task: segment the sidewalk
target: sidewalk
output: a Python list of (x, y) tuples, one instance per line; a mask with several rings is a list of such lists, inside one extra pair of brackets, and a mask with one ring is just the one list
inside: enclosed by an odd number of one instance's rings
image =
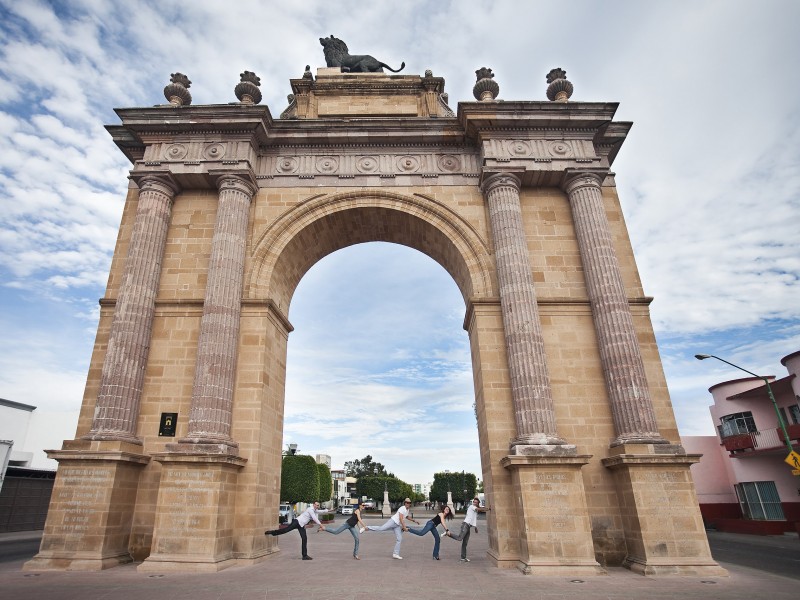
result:
[[(486, 556), (487, 544), (486, 531), (479, 522), (480, 532), (472, 534), (469, 547), (470, 563), (460, 563), (460, 543), (442, 539), (440, 562), (431, 559), (433, 537), (404, 534), (402, 548), (403, 561), (391, 559), (394, 537), (392, 533), (366, 532), (361, 537), (360, 561), (352, 560), (353, 539), (347, 532), (334, 536), (308, 528), (310, 562), (300, 561), (300, 537), (294, 532), (279, 538), (281, 552), (258, 565), (232, 568), (213, 574), (138, 573), (135, 563), (100, 572), (21, 572), (22, 560), (0, 565), (0, 587), (3, 597), (16, 600), (317, 600), (398, 600), (402, 598), (478, 600), (496, 599), (509, 600), (524, 599), (649, 600), (722, 598), (732, 600), (768, 596), (770, 600), (797, 599), (800, 581), (721, 563), (731, 574), (726, 578), (674, 577), (646, 578), (621, 568), (610, 568), (608, 576), (587, 578), (525, 576), (516, 570), (503, 570), (493, 567)], [(369, 523), (379, 523), (381, 519), (371, 518)]]

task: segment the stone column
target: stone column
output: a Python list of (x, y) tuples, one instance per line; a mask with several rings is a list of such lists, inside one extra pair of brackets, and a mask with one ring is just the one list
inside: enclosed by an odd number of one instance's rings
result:
[(515, 452), (522, 452), (520, 446), (537, 445), (565, 445), (565, 441), (557, 435), (551, 390), (536, 296), (522, 218), (519, 194), (521, 182), (514, 174), (498, 173), (486, 178), (482, 185), (482, 190), (487, 202), (494, 245), (500, 297), (517, 433), (511, 445)]
[(230, 437), (241, 305), (245, 254), (250, 203), (257, 190), (255, 185), (242, 176), (227, 174), (218, 178), (219, 201), (212, 245), (204, 306), (200, 329), (195, 373), (187, 436), (169, 449), (203, 453), (236, 454), (238, 445)]
[(630, 443), (649, 444), (667, 443), (659, 433), (640, 350), (605, 210), (601, 189), (601, 183), (606, 173), (581, 172), (568, 174), (563, 186), (569, 198), (595, 327), (604, 374), (617, 436), (611, 446)]
[(178, 188), (167, 174), (142, 176), (137, 183), (140, 187), (136, 214), (102, 371), (100, 385), (92, 428), (83, 439), (124, 441), (142, 445), (136, 434), (139, 406), (148, 355), (162, 260), (171, 212), (171, 205)]

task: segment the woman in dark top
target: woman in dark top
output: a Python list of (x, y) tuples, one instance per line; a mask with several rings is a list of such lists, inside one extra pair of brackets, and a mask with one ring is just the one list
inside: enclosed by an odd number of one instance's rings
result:
[(452, 519), (453, 515), (449, 506), (444, 506), (441, 512), (437, 514), (434, 518), (426, 522), (425, 526), (421, 529), (415, 528), (408, 528), (408, 532), (419, 536), (423, 536), (429, 532), (431, 532), (434, 538), (433, 559), (439, 560), (440, 536), (436, 527), (441, 524), (444, 528), (446, 533), (449, 531), (445, 522)]
[(359, 547), (359, 526), (363, 532), (366, 526), (361, 519), (361, 512), (362, 504), (360, 501), (354, 510), (353, 515), (349, 517), (347, 521), (335, 529), (318, 529), (332, 534), (337, 535), (346, 529), (348, 529), (354, 539), (353, 559), (360, 560), (358, 555)]

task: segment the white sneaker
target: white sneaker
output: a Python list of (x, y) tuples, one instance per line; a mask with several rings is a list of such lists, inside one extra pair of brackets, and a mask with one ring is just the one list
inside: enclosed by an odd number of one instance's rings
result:
[(461, 561), (462, 562), (470, 562), (470, 559), (466, 558), (462, 558)]
[(397, 554), (393, 554), (392, 557), (394, 559), (402, 560), (404, 558)]
[(366, 527), (361, 527), (359, 531), (360, 533), (364, 533), (366, 531)]

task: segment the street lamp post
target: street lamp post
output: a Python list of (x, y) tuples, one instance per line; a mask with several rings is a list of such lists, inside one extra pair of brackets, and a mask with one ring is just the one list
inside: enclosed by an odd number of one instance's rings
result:
[(761, 376), (717, 356), (705, 354), (696, 354), (695, 357), (698, 360), (704, 360), (708, 358), (713, 358), (718, 360), (764, 381), (766, 386), (767, 392), (775, 410), (779, 425), (783, 433), (788, 448), (792, 451), (794, 451), (785, 422), (781, 414), (767, 377)]

